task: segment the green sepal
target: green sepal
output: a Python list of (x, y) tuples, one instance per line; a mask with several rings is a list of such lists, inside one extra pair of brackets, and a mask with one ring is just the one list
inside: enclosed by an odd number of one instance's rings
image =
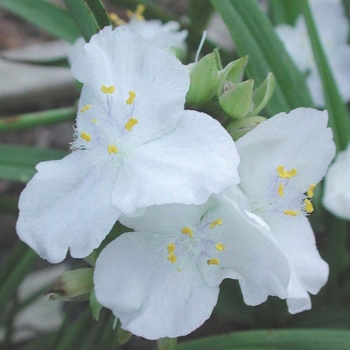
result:
[(100, 312), (102, 308), (102, 305), (97, 301), (95, 291), (96, 290), (92, 289), (89, 296), (89, 304), (93, 317), (94, 320), (98, 321), (99, 319)]
[(133, 334), (127, 331), (122, 329), (121, 327), (121, 323), (119, 320), (117, 327), (117, 334), (118, 342), (120, 345), (124, 345), (125, 344), (130, 340), (133, 335)]
[(205, 56), (196, 63), (193, 63), (187, 66), (189, 70), (190, 80), (190, 87), (186, 97), (186, 103), (198, 105), (209, 100), (209, 99), (213, 97), (216, 91), (219, 75), (218, 73), (221, 68), (221, 63), (219, 54), (218, 50), (214, 50), (213, 52)]
[(246, 56), (231, 62), (223, 69), (219, 72), (219, 79), (217, 87), (217, 95), (220, 96), (223, 92), (227, 83), (227, 82), (231, 82), (232, 84), (236, 84), (242, 82), (245, 70), (246, 67), (250, 56)]
[(273, 74), (272, 73), (268, 73), (267, 77), (263, 83), (256, 89), (254, 90), (252, 98), (253, 104), (253, 111), (249, 112), (247, 116), (254, 116), (258, 115), (260, 111), (264, 108), (269, 101), (273, 94), (275, 86), (275, 79)]
[(254, 81), (252, 80), (248, 80), (238, 84), (235, 84), (230, 81), (226, 81), (223, 92), (219, 97), (219, 102), (222, 109), (230, 116), (234, 119), (240, 119), (245, 117), (251, 111), (252, 107), (252, 97), (253, 93)]
[(231, 122), (227, 128), (227, 130), (233, 139), (235, 141), (236, 141), (247, 133), (266, 120), (267, 120), (267, 118), (259, 116), (250, 116), (252, 117), (248, 117)]
[(176, 348), (177, 342), (177, 338), (162, 338), (157, 340), (157, 344), (158, 350), (173, 350)]
[(83, 268), (66, 272), (62, 275), (54, 282), (49, 290), (45, 294), (51, 294), (50, 297), (51, 300), (77, 301), (81, 301), (89, 299), (91, 290), (93, 289), (93, 268)]

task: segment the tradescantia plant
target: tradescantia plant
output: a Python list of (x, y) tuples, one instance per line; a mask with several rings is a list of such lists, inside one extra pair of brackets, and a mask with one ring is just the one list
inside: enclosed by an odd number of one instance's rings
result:
[[(302, 334), (295, 327), (335, 328), (331, 317), (337, 316), (337, 328), (347, 328), (349, 285), (345, 282), (350, 263), (348, 247), (344, 243), (348, 233), (346, 223), (322, 212), (320, 183), (336, 154), (350, 138), (349, 115), (337, 90), (329, 87), (337, 84), (330, 51), (323, 52), (324, 41), (313, 4), (297, 2), (292, 6), (297, 28), (309, 29), (314, 59), (311, 75), (318, 66), (328, 112), (314, 109), (303, 73), (288, 55), (273, 26), (255, 0), (189, 1), (190, 25), (183, 29), (173, 14), (149, 1), (114, 1), (135, 8), (135, 12), (107, 13), (101, 0), (65, 1), (69, 13), (43, 0), (30, 4), (31, 13), (24, 12), (19, 1), (0, 0), (0, 4), (39, 25), (50, 26), (43, 18), (63, 16), (73, 26), (73, 18), (83, 38), (74, 26), (71, 33), (57, 21), (51, 20), (50, 31), (72, 42), (78, 39), (69, 56), (72, 74), (82, 85), (69, 155), (32, 151), (31, 161), (0, 155), (6, 179), (10, 179), (15, 166), (26, 175), (13, 177), (28, 183), (19, 198), (18, 236), (42, 258), (54, 264), (69, 259), (75, 267), (56, 280), (48, 291), (53, 300), (89, 302), (81, 305), (78, 321), (74, 322), (74, 304), (70, 302), (62, 328), (20, 345), (20, 349), (91, 349), (112, 349), (129, 341), (128, 347), (138, 349), (142, 343), (132, 335), (156, 341), (158, 349), (176, 349), (177, 338), (193, 334), (204, 339), (179, 338), (178, 348), (273, 348), (277, 345), (294, 349), (347, 349), (350, 334), (346, 331), (304, 330)], [(18, 304), (11, 305), (11, 293), (38, 258), (20, 242), (19, 246), (0, 271), (0, 305), (4, 307), (6, 336), (4, 344), (9, 348), (15, 340), (12, 320)], [(200, 33), (195, 31), (199, 15), (204, 22), (214, 9), (223, 17), (234, 40), (239, 57), (230, 55), (206, 43), (199, 59)], [(345, 152), (338, 155), (327, 176), (323, 203), (327, 209), (347, 219), (347, 194), (338, 183), (348, 183), (341, 175), (349, 163)], [(269, 8), (275, 22), (293, 24), (286, 14), (291, 5), (279, 0), (270, 0)], [(289, 330), (275, 331), (273, 339), (258, 332), (256, 328), (271, 328), (280, 324)], [(326, 227), (328, 242), (321, 244), (315, 240)], [(11, 127), (20, 128), (31, 125), (21, 119)], [(337, 338), (337, 344), (327, 345), (324, 336)], [(14, 204), (4, 200), (8, 212), (13, 213)], [(233, 331), (233, 335), (219, 335), (223, 329)], [(9, 154), (16, 148), (0, 147)], [(327, 9), (327, 0), (322, 0), (322, 9)], [(40, 115), (33, 125), (40, 125)], [(343, 206), (336, 198), (344, 199)]]

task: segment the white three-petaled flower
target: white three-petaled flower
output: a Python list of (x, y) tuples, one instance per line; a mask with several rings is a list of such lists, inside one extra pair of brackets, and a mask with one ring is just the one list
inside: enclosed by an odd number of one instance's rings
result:
[[(311, 2), (311, 8), (320, 39), (341, 95), (344, 101), (350, 101), (350, 47), (347, 43), (349, 28), (349, 23), (344, 11), (341, 1), (331, 0), (320, 0)], [(277, 26), (276, 30), (281, 39), (284, 43), (287, 50), (298, 67), (303, 72), (308, 74), (307, 79), (307, 83), (314, 102), (317, 106), (324, 106), (325, 102), (322, 85), (320, 77), (313, 54), (304, 17), (299, 16), (294, 27), (285, 24)]]
[(328, 267), (318, 253), (312, 228), (306, 216), (313, 211), (312, 199), (315, 186), (324, 176), (330, 163), (335, 155), (335, 146), (332, 140), (332, 131), (327, 126), (328, 117), (326, 111), (321, 112), (313, 109), (299, 108), (287, 114), (281, 113), (261, 124), (237, 141), (237, 148), (241, 157), (239, 172), (241, 179), (239, 186), (247, 203), (246, 209), (260, 217), (268, 226), (273, 236), (278, 242), (289, 263), (291, 271), (291, 277), (288, 288), (288, 295), (287, 302), (290, 313), (295, 313), (312, 308), (309, 293), (316, 294), (326, 282), (328, 277)]
[(86, 256), (97, 247), (108, 233), (121, 213), (132, 216), (137, 209), (157, 204), (173, 203), (196, 204), (204, 203), (212, 193), (217, 193), (233, 183), (238, 183), (237, 167), (239, 160), (233, 141), (219, 123), (207, 115), (194, 111), (184, 111), (185, 98), (189, 85), (189, 78), (186, 70), (179, 61), (163, 50), (149, 44), (131, 29), (122, 26), (113, 31), (107, 26), (85, 46), (85, 51), (73, 64), (72, 71), (76, 78), (84, 84), (79, 104), (73, 148), (74, 152), (61, 160), (40, 163), (37, 167), (38, 172), (29, 183), (21, 195), (19, 204), (20, 212), (17, 229), (20, 238), (33, 248), (41, 257), (55, 263), (64, 259), (68, 248), (73, 257), (80, 258)]
[(323, 203), (326, 209), (330, 211), (333, 214), (343, 219), (350, 220), (350, 143), (346, 150), (339, 152), (334, 163), (330, 167), (326, 176), (325, 181)]

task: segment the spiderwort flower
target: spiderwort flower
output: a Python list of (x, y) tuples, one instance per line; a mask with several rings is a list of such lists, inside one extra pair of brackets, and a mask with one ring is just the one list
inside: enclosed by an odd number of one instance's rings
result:
[(281, 249), (288, 260), (291, 271), (291, 277), (288, 288), (288, 295), (287, 302), (290, 313), (297, 313), (311, 308), (311, 301), (308, 293), (317, 294), (328, 278), (328, 266), (321, 258), (316, 248), (314, 234), (306, 216), (313, 211), (312, 199), (315, 186), (323, 177), (335, 153), (335, 147), (333, 142), (331, 129), (327, 127), (327, 112), (304, 108), (298, 108), (287, 114), (281, 113), (262, 123), (237, 141), (236, 145), (241, 158), (239, 173), (241, 180), (239, 187), (243, 193), (243, 203), (248, 203), (245, 208), (250, 212), (260, 217), (264, 223), (269, 227), (273, 236), (280, 244)]
[(186, 335), (200, 326), (210, 315), (217, 302), (220, 282), (225, 278), (239, 279), (245, 302), (249, 305), (256, 305), (265, 301), (268, 295), (276, 295), (282, 298), (286, 297), (289, 278), (289, 268), (287, 260), (278, 247), (267, 226), (260, 223), (260, 219), (254, 215), (239, 209), (239, 204), (229, 192), (230, 203), (224, 194), (212, 195), (207, 203), (199, 206), (175, 204), (148, 207), (144, 215), (136, 218), (121, 218), (121, 223), (137, 231), (123, 234), (105, 248), (97, 259), (94, 277), (94, 283), (97, 300), (104, 306), (111, 309), (115, 315), (121, 320), (122, 328), (148, 339), (153, 339)]
[(333, 214), (343, 219), (350, 220), (350, 143), (346, 150), (339, 152), (334, 163), (330, 167), (326, 176), (325, 181), (323, 203), (324, 207)]
[(59, 161), (42, 162), (37, 165), (38, 172), (29, 183), (21, 195), (19, 204), (20, 212), (17, 228), (18, 235), (42, 257), (54, 263), (63, 261), (69, 247), (72, 256), (78, 258), (86, 257), (106, 236), (121, 213), (132, 216), (137, 209), (156, 204), (174, 203), (199, 204), (205, 203), (211, 193), (218, 193), (233, 183), (238, 183), (237, 167), (239, 160), (233, 141), (219, 123), (207, 115), (194, 111), (184, 111), (185, 96), (189, 86), (189, 78), (186, 70), (178, 60), (161, 49), (149, 44), (131, 29), (122, 26), (113, 31), (108, 27), (92, 37), (90, 43), (85, 45), (85, 51), (73, 64), (72, 71), (76, 78), (84, 84), (80, 98), (72, 153)]
[[(311, 8), (320, 39), (341, 95), (344, 101), (350, 101), (350, 47), (347, 43), (349, 28), (349, 23), (345, 14), (341, 1), (329, 0), (311, 1)], [(284, 24), (276, 27), (276, 31), (285, 45), (286, 49), (291, 56), (295, 63), (302, 72), (307, 73), (307, 83), (314, 102), (318, 106), (324, 106), (325, 102), (323, 92), (322, 84), (315, 60), (313, 56), (312, 50), (304, 17), (299, 16), (294, 27)]]

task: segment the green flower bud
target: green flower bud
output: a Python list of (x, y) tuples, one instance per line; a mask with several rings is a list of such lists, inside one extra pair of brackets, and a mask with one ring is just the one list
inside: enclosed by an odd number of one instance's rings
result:
[(268, 119), (260, 116), (255, 116), (253, 117), (247, 117), (243, 119), (233, 121), (227, 128), (227, 130), (230, 134), (232, 137), (234, 141), (236, 141), (247, 133), (253, 129), (258, 125)]
[(230, 116), (234, 119), (240, 119), (245, 117), (252, 109), (252, 99), (254, 82), (253, 80), (249, 80), (241, 83), (235, 84), (230, 81), (226, 81), (222, 94), (219, 97), (219, 102), (222, 109)]
[(263, 83), (253, 92), (253, 98), (252, 96), (253, 103), (253, 107), (254, 109), (250, 112), (249, 112), (248, 116), (254, 116), (258, 114), (266, 105), (270, 99), (273, 94), (275, 86), (275, 81), (274, 76), (272, 73), (268, 73), (267, 77)]
[(250, 57), (245, 56), (228, 64), (226, 67), (219, 72), (219, 76), (217, 88), (217, 95), (220, 96), (227, 88), (227, 84), (235, 85), (241, 82), (243, 78), (246, 66)]
[(190, 87), (186, 97), (186, 102), (190, 104), (200, 104), (208, 100), (213, 97), (216, 91), (217, 84), (219, 75), (218, 73), (221, 68), (221, 63), (219, 54), (217, 49), (213, 51), (213, 52), (205, 56), (200, 60), (196, 63), (189, 64), (187, 67), (189, 69), (190, 81)]
[(71, 271), (67, 271), (54, 282), (49, 291), (46, 292), (46, 294), (51, 294), (50, 297), (51, 300), (79, 301), (81, 301), (88, 299), (91, 291), (93, 288), (93, 268), (83, 268)]

